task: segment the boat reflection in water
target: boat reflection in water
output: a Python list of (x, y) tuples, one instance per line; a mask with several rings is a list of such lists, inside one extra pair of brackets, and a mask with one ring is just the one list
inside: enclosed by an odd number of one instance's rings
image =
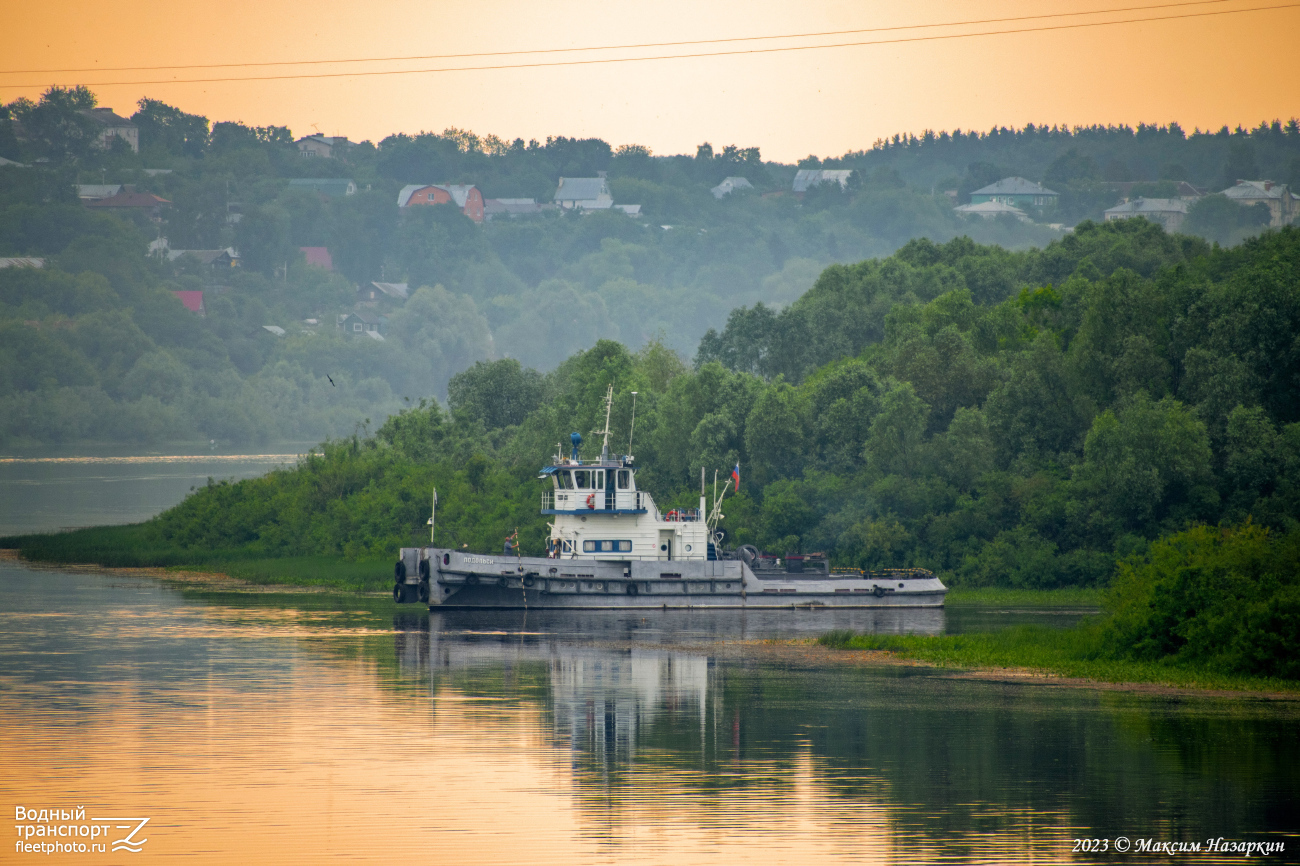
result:
[[(1294, 702), (1113, 692), (957, 679), (934, 669), (856, 665), (844, 654), (761, 643), (765, 638), (808, 636), (832, 628), (933, 632), (950, 626), (959, 611), (887, 610), (556, 613), (423, 610), (329, 595), (183, 593), (143, 578), (32, 568), (0, 558), (0, 802), (28, 807), (85, 805), (88, 814), (150, 817), (146, 855), (195, 863), (425, 862), (495, 864), (1070, 862), (1072, 837), (1278, 839), (1300, 815), (1300, 724)], [(108, 854), (73, 858), (90, 864), (120, 862)]]
[(1300, 803), (1300, 736), (1294, 711), (1254, 701), (1134, 694), (953, 678), (931, 669), (837, 664), (771, 649), (769, 654), (726, 644), (730, 640), (849, 627), (894, 632), (940, 630), (943, 611), (822, 611), (827, 623), (785, 616), (662, 614), (658, 617), (550, 615), (515, 617), (447, 613), (398, 619), (395, 646), (401, 680), (427, 680), (432, 700), (526, 700), (542, 706), (550, 747), (568, 752), (574, 793), (588, 827), (623, 845), (638, 837), (638, 826), (663, 834), (688, 823), (699, 832), (738, 833), (747, 839), (746, 855), (763, 862), (808, 859), (903, 861), (1003, 862), (1013, 860), (1068, 861), (1073, 837), (1140, 834), (1177, 841), (1226, 835), (1277, 840), (1293, 829), (1284, 816)]

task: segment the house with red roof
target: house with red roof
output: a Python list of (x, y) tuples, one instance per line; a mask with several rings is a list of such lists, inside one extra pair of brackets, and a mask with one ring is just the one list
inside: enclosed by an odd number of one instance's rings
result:
[(474, 185), (428, 185), (412, 184), (404, 187), (399, 194), (398, 201), (399, 208), (406, 208), (423, 205), (453, 204), (466, 216), (477, 223), (484, 222), (484, 199), (481, 192)]
[(195, 290), (181, 290), (172, 292), (182, 303), (186, 308), (200, 316), (205, 316), (206, 313), (203, 302), (203, 292)]
[(322, 268), (329, 271), (333, 270), (332, 258), (327, 247), (300, 247), (300, 251), (304, 254), (306, 264)]

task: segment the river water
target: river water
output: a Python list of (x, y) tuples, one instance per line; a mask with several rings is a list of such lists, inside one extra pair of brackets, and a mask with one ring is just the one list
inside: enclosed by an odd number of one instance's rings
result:
[[(844, 663), (842, 655), (791, 650), (761, 639), (810, 634), (835, 626), (921, 632), (998, 627), (997, 612), (972, 617), (959, 610), (871, 613), (684, 614), (434, 613), (377, 599), (307, 593), (244, 595), (181, 590), (147, 578), (77, 569), (44, 569), (0, 559), (0, 808), (85, 810), (84, 826), (107, 827), (141, 852), (28, 854), (0, 844), (4, 862), (114, 863), (174, 857), (197, 863), (316, 863), (333, 861), (534, 864), (1154, 862), (1149, 854), (1076, 854), (1074, 839), (1204, 843), (1207, 838), (1285, 843), (1292, 858), (1300, 846), (1300, 707), (1296, 702), (1081, 689), (1034, 683), (974, 680), (931, 669)], [(63, 824), (15, 820), (29, 844), (55, 840), (33, 834)], [(1068, 623), (1058, 612), (1020, 611), (1017, 617)], [(1243, 860), (1202, 853), (1172, 859), (1200, 863)]]

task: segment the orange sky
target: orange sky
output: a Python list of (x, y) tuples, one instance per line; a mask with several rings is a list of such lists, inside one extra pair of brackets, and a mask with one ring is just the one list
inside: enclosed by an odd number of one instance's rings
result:
[[(314, 0), (229, 0), (223, 4), (126, 0), (104, 3), (12, 0), (0, 37), (0, 100), (37, 96), (46, 84), (88, 83), (105, 104), (128, 116), (144, 94), (216, 120), (288, 125), (296, 135), (319, 131), (375, 141), (391, 133), (460, 127), (510, 137), (599, 136), (613, 144), (640, 143), (661, 154), (692, 152), (699, 142), (761, 147), (765, 158), (792, 161), (806, 154), (838, 155), (897, 132), (1039, 123), (1092, 124), (1179, 121), (1187, 130), (1300, 116), (1300, 68), (1290, 47), (1300, 35), (1300, 0), (1240, 0), (1110, 15), (916, 32), (932, 34), (1295, 4), (1285, 9), (1105, 27), (822, 50), (619, 64), (323, 79), (98, 86), (94, 83), (292, 72), (329, 72), (510, 62), (502, 58), (267, 69), (52, 74), (28, 70), (230, 63), (508, 51), (788, 34), (1167, 4), (1169, 0), (1091, 0), (1087, 2), (919, 0), (910, 4), (836, 0), (691, 2), (463, 0)], [(635, 52), (518, 57), (518, 61), (625, 55)], [(837, 42), (903, 36), (897, 32), (819, 40)], [(729, 50), (783, 43), (761, 42), (717, 46)], [(712, 50), (708, 46), (647, 52)]]

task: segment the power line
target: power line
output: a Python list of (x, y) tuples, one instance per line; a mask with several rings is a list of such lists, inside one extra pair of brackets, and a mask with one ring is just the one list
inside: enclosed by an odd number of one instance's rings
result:
[[(1287, 9), (1300, 8), (1300, 3), (1288, 3), (1246, 9), (1222, 10), (1099, 22), (1089, 22), (953, 34), (945, 34), (804, 46), (785, 46), (727, 51), (659, 55), (638, 57), (447, 67), (403, 70), (383, 70), (327, 73), (307, 73), (280, 75), (96, 82), (83, 82), (90, 87), (207, 83), (223, 83), (423, 74), (577, 66), (736, 56), (921, 42), (1052, 31), (1185, 19)], [(35, 88), (49, 85), (45, 83), (0, 84), (0, 89)]]
[(691, 46), (786, 39), (811, 38), (929, 28), (967, 26), (1129, 12), (1227, 3), (1235, 0), (1186, 0), (1182, 2), (1095, 10), (924, 24), (791, 34), (667, 42), (455, 54), (399, 56), (313, 60), (148, 66), (18, 70), (0, 70), (0, 75), (23, 74), (56, 74), (98, 72), (186, 70), (382, 62), (459, 59), (478, 57), (492, 57)]

